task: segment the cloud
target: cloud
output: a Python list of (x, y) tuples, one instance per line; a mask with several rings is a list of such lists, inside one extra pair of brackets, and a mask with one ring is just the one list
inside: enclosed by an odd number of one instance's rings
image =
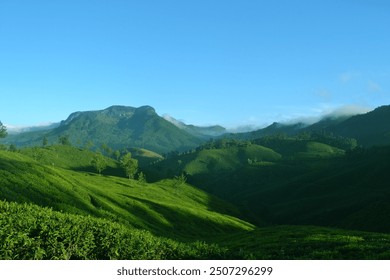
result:
[(372, 108), (356, 105), (352, 105), (354, 104), (341, 106), (336, 107), (327, 105), (324, 105), (319, 108), (313, 108), (309, 111), (313, 112), (313, 115), (304, 115), (295, 117), (291, 117), (290, 119), (286, 118), (280, 122), (284, 124), (291, 124), (302, 123), (308, 125), (313, 124), (325, 118), (331, 118), (347, 117), (366, 113), (372, 110)]
[(331, 92), (327, 91), (329, 90), (321, 89), (323, 90), (320, 90), (316, 92), (316, 96), (320, 97), (323, 101), (325, 101), (329, 102), (332, 98), (333, 97)]
[(344, 83), (348, 83), (349, 82), (353, 79), (359, 76), (359, 73), (353, 72), (344, 72), (339, 75), (339, 80)]
[(369, 81), (368, 84), (368, 90), (371, 92), (378, 92), (382, 91), (382, 90), (381, 86), (377, 83), (372, 81)]
[(45, 123), (40, 123), (36, 125), (26, 126), (18, 125), (20, 126), (11, 125), (7, 125), (5, 124), (6, 127), (8, 132), (11, 134), (15, 134), (24, 132), (37, 131), (53, 128), (57, 127), (59, 124), (60, 123), (50, 122), (43, 122)]
[(350, 116), (367, 113), (368, 112), (372, 110), (372, 108), (356, 105), (346, 105), (344, 106), (338, 107), (334, 109), (329, 112), (323, 112), (322, 117), (331, 117), (335, 118), (345, 116)]

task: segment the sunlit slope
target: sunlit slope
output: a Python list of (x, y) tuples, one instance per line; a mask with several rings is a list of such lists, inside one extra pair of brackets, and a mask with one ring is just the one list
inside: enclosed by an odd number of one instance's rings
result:
[(202, 259), (227, 258), (227, 250), (214, 245), (209, 245), (203, 242), (196, 242), (183, 243), (169, 239), (155, 236), (149, 232), (125, 226), (108, 220), (57, 212), (50, 209), (28, 204), (9, 203), (0, 201), (0, 260), (47, 259), (74, 260), (95, 259), (99, 260), (114, 259), (124, 259), (128, 260), (141, 259)]
[(152, 179), (157, 180), (160, 178), (177, 176), (184, 173), (190, 176), (211, 174), (216, 175), (224, 172), (228, 172), (248, 165), (248, 162), (253, 162), (253, 164), (271, 164), (280, 160), (281, 159), (281, 155), (271, 149), (258, 145), (247, 145), (249, 146), (236, 147), (212, 148), (199, 149), (199, 150), (171, 157), (165, 160), (160, 161), (153, 165), (148, 167), (147, 170)]
[[(177, 180), (166, 180), (152, 184), (140, 183), (136, 181), (114, 176), (102, 176), (92, 173), (69, 170), (51, 165), (42, 164), (25, 155), (1, 151), (0, 156), (0, 199), (19, 202), (29, 202), (43, 206), (49, 206), (65, 212), (107, 218), (121, 223), (148, 230), (162, 235), (179, 236), (207, 236), (227, 231), (251, 230), (253, 226), (234, 217), (238, 212), (234, 207), (216, 198)], [(79, 153), (75, 149), (73, 153)]]
[(307, 226), (281, 226), (261, 228), (251, 231), (244, 231), (214, 235), (208, 242), (193, 241), (189, 240), (185, 242), (156, 236), (147, 231), (137, 229), (104, 219), (99, 219), (94, 217), (62, 213), (34, 205), (11, 203), (0, 201), (0, 259), (9, 259), (13, 260), (26, 259), (124, 259), (128, 260), (139, 259), (355, 259), (388, 259), (390, 255), (390, 235), (373, 233)]

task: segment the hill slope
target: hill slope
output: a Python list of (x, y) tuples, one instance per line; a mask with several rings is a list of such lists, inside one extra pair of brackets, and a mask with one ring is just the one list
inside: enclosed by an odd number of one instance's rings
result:
[(390, 106), (381, 106), (370, 112), (352, 116), (340, 116), (336, 117), (328, 116), (321, 120), (311, 125), (301, 123), (289, 124), (274, 123), (267, 127), (251, 132), (225, 135), (223, 136), (235, 139), (241, 139), (252, 140), (269, 136), (274, 136), (278, 135), (291, 136), (306, 133), (316, 133), (356, 139), (358, 144), (366, 147), (370, 147), (378, 145), (390, 145)]
[[(89, 215), (105, 218), (138, 228), (149, 230), (159, 235), (183, 237), (190, 236), (205, 237), (225, 231), (250, 230), (253, 226), (234, 217), (238, 212), (234, 207), (197, 189), (177, 180), (166, 180), (152, 184), (140, 183), (136, 181), (114, 176), (100, 176), (94, 173), (75, 171), (57, 167), (58, 163), (54, 166), (43, 164), (23, 154), (0, 151), (0, 199), (18, 202), (28, 202), (75, 214)], [(80, 152), (74, 147), (72, 152), (67, 149), (67, 154), (80, 154)], [(81, 169), (76, 166), (70, 166), (71, 169)], [(80, 167), (86, 168), (82, 162)]]
[[(156, 180), (160, 176), (186, 174), (190, 183), (232, 203), (241, 209), (247, 219), (258, 225), (282, 224), (334, 226), (351, 229), (386, 232), (390, 231), (390, 223), (388, 218), (390, 197), (390, 189), (387, 183), (390, 179), (388, 158), (390, 148), (348, 151), (320, 142), (290, 138), (276, 139), (260, 139), (256, 141), (270, 148), (266, 148), (255, 144), (244, 147), (235, 147), (200, 150), (194, 153), (181, 155), (160, 162), (150, 167), (148, 175)], [(264, 155), (265, 151), (268, 159)]]

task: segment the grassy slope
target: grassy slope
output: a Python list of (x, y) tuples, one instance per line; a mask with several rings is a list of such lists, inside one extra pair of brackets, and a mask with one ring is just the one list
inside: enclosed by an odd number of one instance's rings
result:
[(155, 236), (148, 232), (124, 226), (118, 223), (96, 218), (57, 212), (34, 205), (0, 202), (0, 259), (20, 260), (25, 259), (74, 259), (98, 259), (102, 260), (111, 259), (216, 259), (227, 257), (227, 250), (213, 244), (209, 245), (203, 242), (196, 242), (184, 243), (165, 238)]
[[(387, 259), (390, 246), (390, 235), (382, 234), (341, 230), (308, 226), (285, 226), (257, 228), (234, 217), (238, 213), (233, 206), (177, 180), (166, 180), (151, 184), (143, 184), (122, 178), (110, 176), (101, 176), (88, 172), (74, 171), (88, 162), (89, 154), (74, 148), (58, 146), (49, 148), (45, 158), (62, 159), (48, 165), (37, 161), (27, 155), (30, 151), (26, 150), (21, 153), (0, 152), (0, 197), (11, 201), (30, 202), (63, 211), (59, 213), (33, 206), (0, 202), (0, 258), (19, 259), (56, 259), (107, 259), (212, 258), (301, 259)], [(274, 179), (294, 170), (281, 168), (278, 175), (273, 168), (287, 163), (275, 156), (275, 165), (253, 165), (245, 166), (248, 173), (242, 173), (252, 180), (255, 173), (265, 174), (263, 170), (268, 170)], [(356, 165), (344, 170), (338, 170), (342, 174), (350, 172), (359, 173), (378, 161), (376, 155), (363, 161), (353, 160)], [(277, 197), (279, 191), (284, 192), (282, 183), (267, 189)], [(381, 175), (388, 166), (384, 163), (373, 176)], [(310, 172), (311, 179), (325, 179)], [(247, 189), (249, 196), (258, 193), (253, 189)], [(339, 173), (324, 180), (333, 179), (337, 182)], [(318, 172), (319, 164), (309, 167)], [(377, 151), (385, 160), (388, 154)], [(357, 177), (358, 187), (365, 186)], [(296, 182), (303, 180), (304, 176), (297, 176)], [(193, 242), (204, 239), (207, 243)], [(286, 207), (285, 213), (289, 213), (290, 208)], [(104, 219), (93, 219), (90, 215)], [(220, 155), (216, 150), (212, 155)], [(241, 152), (236, 155), (249, 155)], [(299, 166), (298, 171), (306, 169)], [(336, 171), (338, 166), (331, 165)], [(345, 174), (348, 179), (352, 174)]]
[[(152, 184), (142, 184), (136, 181), (119, 177), (107, 176), (100, 176), (94, 173), (74, 171), (58, 167), (60, 161), (55, 163), (55, 166), (42, 164), (20, 153), (0, 152), (0, 198), (18, 202), (31, 202), (39, 205), (52, 207), (56, 210), (77, 214), (90, 215), (109, 219), (140, 228), (149, 230), (157, 234), (169, 236), (183, 237), (196, 236), (200, 238), (227, 231), (251, 230), (253, 226), (233, 217), (238, 212), (235, 208), (228, 204), (197, 189), (174, 180), (167, 180)], [(56, 147), (57, 152), (63, 148), (69, 155), (72, 149), (75, 154), (81, 153), (77, 149), (69, 147)], [(76, 166), (70, 166), (64, 159), (60, 163), (76, 170)]]
[[(260, 155), (247, 154), (243, 157), (238, 156), (237, 150), (246, 148), (238, 148), (207, 150), (181, 156), (154, 165), (158, 171), (151, 174), (156, 176), (160, 171), (164, 177), (166, 165), (177, 174), (183, 171), (188, 172), (188, 182), (233, 203), (239, 207), (247, 219), (259, 225), (282, 224), (335, 226), (352, 229), (386, 232), (390, 232), (390, 221), (387, 216), (390, 211), (390, 190), (388, 186), (390, 179), (388, 171), (390, 167), (386, 155), (390, 154), (387, 148), (372, 155), (368, 154), (357, 158), (346, 156), (343, 150), (325, 144), (307, 140), (295, 140), (287, 139), (268, 143), (269, 147), (281, 154), (282, 158), (263, 160)], [(252, 159), (257, 157), (261, 159), (255, 162), (244, 162), (244, 158)], [(215, 166), (209, 165), (214, 160)]]
[(108, 220), (56, 212), (49, 209), (33, 205), (10, 203), (0, 201), (0, 259), (154, 259), (388, 259), (390, 255), (390, 235), (315, 227), (291, 226), (285, 226), (261, 228), (254, 231), (221, 234), (214, 237), (212, 243), (193, 241), (185, 243), (153, 235), (149, 232), (122, 225)]

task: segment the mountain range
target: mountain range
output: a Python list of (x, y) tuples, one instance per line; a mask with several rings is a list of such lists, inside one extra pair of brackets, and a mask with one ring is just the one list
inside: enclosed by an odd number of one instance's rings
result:
[(151, 106), (144, 106), (137, 108), (126, 106), (112, 106), (103, 110), (80, 112), (71, 113), (66, 120), (49, 126), (31, 129), (17, 134), (13, 133), (0, 142), (4, 144), (13, 144), (19, 147), (41, 145), (43, 137), (47, 139), (49, 143), (56, 143), (60, 137), (67, 136), (72, 144), (80, 147), (87, 146), (97, 148), (106, 145), (114, 149), (144, 148), (164, 155), (173, 151), (181, 152), (195, 148), (211, 138), (227, 138), (251, 140), (274, 135), (295, 135), (305, 133), (313, 133), (330, 134), (355, 139), (359, 145), (366, 147), (390, 144), (390, 115), (390, 106), (382, 106), (368, 113), (350, 116), (339, 116), (335, 117), (329, 116), (309, 125), (301, 122), (290, 124), (274, 123), (267, 127), (250, 132), (240, 133), (229, 133), (227, 129), (219, 125), (204, 127), (189, 125), (168, 116), (159, 116)]
[(286, 124), (274, 122), (273, 124), (265, 128), (245, 133), (233, 134), (228, 137), (236, 139), (255, 139), (275, 135), (296, 135), (302, 133), (318, 133), (332, 135), (356, 139), (358, 144), (365, 147), (369, 147), (379, 145), (386, 145), (390, 144), (390, 105), (379, 107), (367, 113), (350, 116), (338, 116), (336, 117), (328, 116), (310, 125), (301, 122), (290, 124)]
[(70, 142), (75, 145), (81, 147), (87, 145), (92, 147), (99, 148), (103, 145), (107, 145), (113, 149), (144, 148), (154, 151), (161, 154), (173, 151), (182, 151), (194, 148), (203, 142), (203, 140), (224, 132), (224, 128), (219, 126), (207, 127), (198, 127), (191, 125), (187, 125), (160, 117), (152, 107), (148, 106), (144, 106), (137, 108), (125, 106), (112, 106), (103, 110), (80, 112), (75, 112), (69, 115), (67, 119), (54, 126), (44, 129), (29, 131), (17, 134), (11, 134), (5, 141), (6, 144), (13, 144), (20, 147), (27, 146), (41, 145), (43, 137), (47, 139), (49, 143), (56, 143), (60, 137), (68, 137)]

